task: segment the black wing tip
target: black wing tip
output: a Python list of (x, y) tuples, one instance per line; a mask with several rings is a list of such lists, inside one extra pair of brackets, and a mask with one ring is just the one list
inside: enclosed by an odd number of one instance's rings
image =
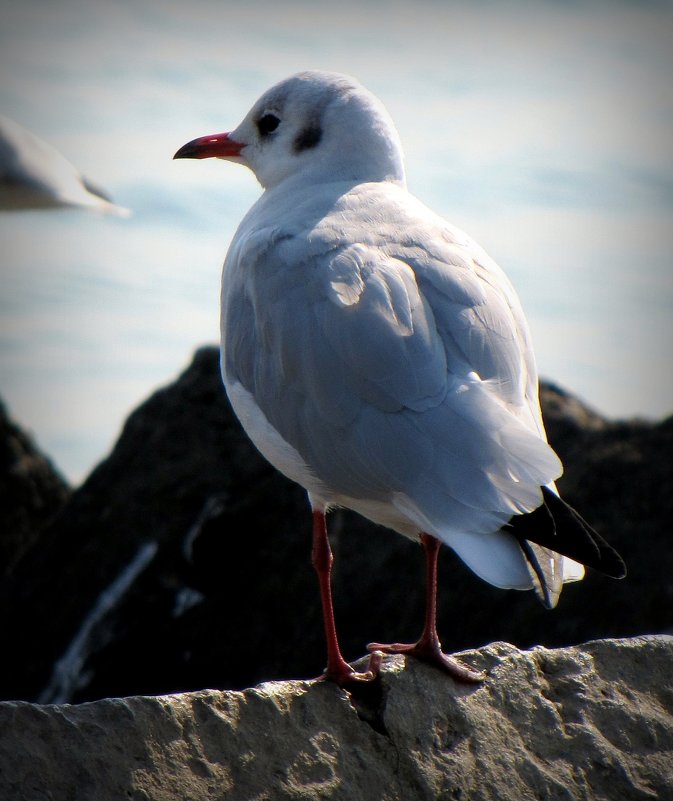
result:
[(624, 579), (628, 573), (626, 565), (624, 561), (617, 551), (616, 551), (609, 546), (612, 552), (609, 556), (609, 558), (602, 559), (600, 571), (611, 578), (619, 580)]
[(103, 200), (107, 202), (112, 203), (112, 197), (95, 184), (91, 182), (83, 176), (79, 176), (84, 187), (90, 194), (94, 195)]
[(553, 609), (556, 605), (553, 598), (549, 587), (545, 579), (544, 573), (540, 564), (530, 543), (526, 540), (519, 540), (519, 545), (524, 555), (536, 577), (539, 585), (536, 589), (536, 595), (544, 607), (549, 610)]
[(528, 515), (516, 516), (510, 522), (510, 530), (519, 540), (527, 539), (615, 579), (623, 579), (627, 574), (627, 569), (624, 561), (618, 552), (582, 518), (578, 512), (547, 487), (542, 487), (543, 504)]

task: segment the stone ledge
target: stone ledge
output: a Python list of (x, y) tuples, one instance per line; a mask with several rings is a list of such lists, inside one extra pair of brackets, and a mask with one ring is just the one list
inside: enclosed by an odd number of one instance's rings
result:
[(165, 696), (110, 699), (79, 705), (42, 706), (23, 702), (0, 702), (0, 798), (10, 801), (216, 801), (272, 801), (290, 799), (334, 799), (352, 801), (444, 799), (518, 801), (530, 799), (661, 799), (673, 796), (673, 637), (656, 636), (619, 640), (600, 640), (569, 648), (521, 650), (502, 642), (462, 654), (471, 665), (489, 670), (488, 680), (480, 687), (459, 686), (433, 668), (399, 657), (387, 658), (379, 690), (355, 701), (332, 684), (307, 681), (269, 682), (245, 691), (205, 691)]

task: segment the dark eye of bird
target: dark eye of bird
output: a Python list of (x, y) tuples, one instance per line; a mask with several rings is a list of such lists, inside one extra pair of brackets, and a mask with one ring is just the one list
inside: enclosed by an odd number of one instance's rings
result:
[(265, 114), (258, 120), (257, 125), (259, 131), (262, 136), (269, 134), (276, 130), (281, 121), (276, 115), (269, 113)]

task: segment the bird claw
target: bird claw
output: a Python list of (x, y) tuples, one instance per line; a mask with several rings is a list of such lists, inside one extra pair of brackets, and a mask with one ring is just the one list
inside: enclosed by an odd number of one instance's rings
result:
[(329, 667), (319, 678), (319, 680), (331, 681), (343, 689), (347, 690), (352, 686), (357, 686), (375, 681), (379, 677), (383, 654), (375, 650), (370, 653), (368, 667), (367, 671), (360, 672), (357, 671), (345, 661), (331, 668)]
[(486, 677), (486, 673), (482, 671), (477, 671), (463, 664), (454, 658), (444, 653), (438, 641), (428, 642), (421, 640), (416, 643), (409, 644), (399, 643), (384, 644), (380, 643), (370, 643), (366, 648), (373, 654), (379, 652), (391, 654), (402, 654), (406, 656), (412, 656), (427, 663), (435, 666), (452, 677), (457, 682), (467, 684), (475, 684), (483, 682)]

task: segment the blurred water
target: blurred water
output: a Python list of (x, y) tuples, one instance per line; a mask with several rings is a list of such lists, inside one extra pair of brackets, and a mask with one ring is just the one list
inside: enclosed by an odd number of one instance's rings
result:
[(218, 340), (219, 267), (237, 222), (260, 192), (252, 176), (240, 167), (216, 162), (171, 162), (173, 152), (189, 138), (234, 127), (260, 93), (277, 80), (304, 68), (333, 69), (354, 74), (386, 102), (405, 143), (410, 188), (424, 201), (472, 234), (505, 268), (519, 290), (533, 330), (541, 373), (566, 386), (605, 414), (659, 416), (673, 409), (673, 379), (670, 361), (673, 307), (673, 7), (667, 3), (446, 2), (338, 4), (248, 2), (240, 7), (222, 2), (31, 0), (18, 4), (0, 0), (0, 110), (51, 142), (135, 215), (128, 221), (80, 211), (6, 213), (0, 217), (2, 292), (0, 299), (0, 395), (72, 480), (80, 480), (111, 446), (127, 413), (155, 388), (175, 377), (199, 344)]

